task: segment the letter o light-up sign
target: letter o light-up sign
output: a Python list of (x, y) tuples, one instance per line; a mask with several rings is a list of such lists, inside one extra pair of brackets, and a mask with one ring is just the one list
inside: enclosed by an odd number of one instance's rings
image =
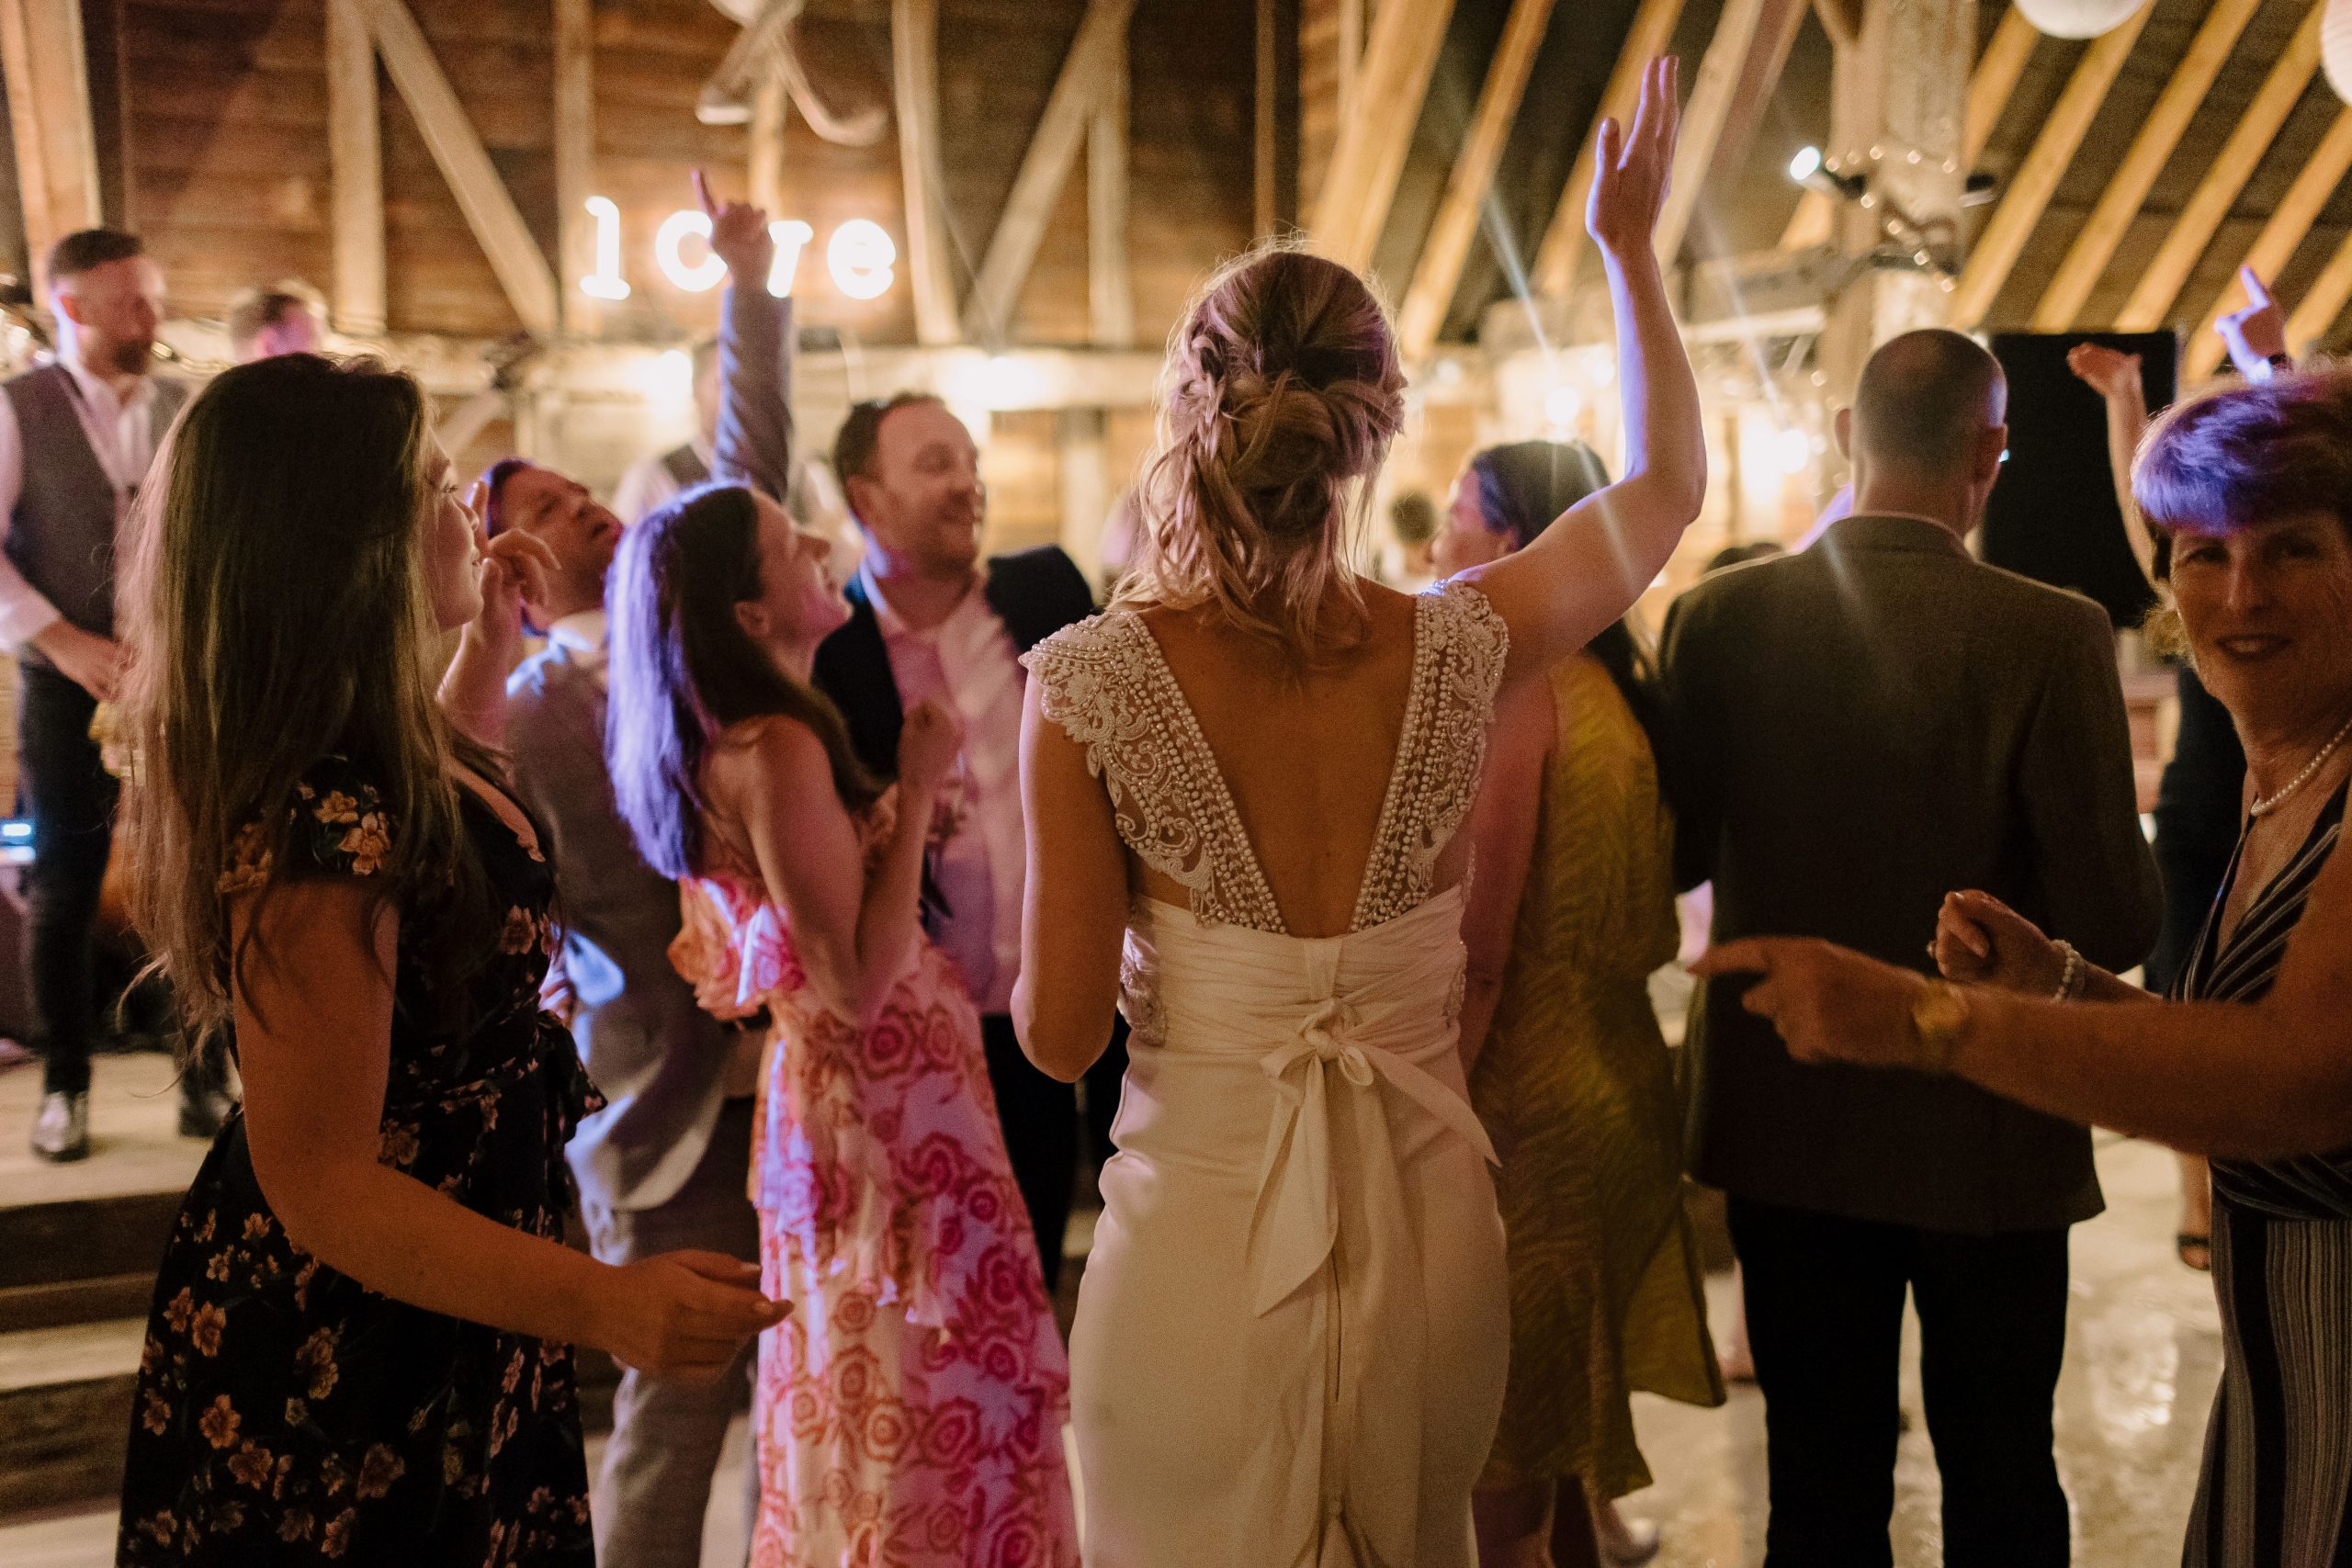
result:
[[(825, 250), (828, 270), (838, 291), (854, 299), (872, 299), (885, 293), (895, 282), (896, 244), (888, 231), (868, 219), (854, 219), (842, 223), (831, 235)], [(697, 294), (717, 287), (726, 276), (726, 264), (707, 248), (712, 220), (698, 209), (682, 209), (668, 215), (655, 233), (653, 248), (656, 265), (674, 288)], [(615, 301), (629, 297), (629, 285), (620, 275), (620, 211), (611, 198), (596, 195), (584, 203), (594, 222), (594, 272), (578, 281), (582, 291), (595, 298)], [(790, 297), (800, 261), (816, 237), (812, 226), (799, 220), (780, 220), (768, 225), (775, 254), (767, 281), (768, 292), (778, 299)], [(688, 261), (691, 242), (699, 242), (700, 260)]]

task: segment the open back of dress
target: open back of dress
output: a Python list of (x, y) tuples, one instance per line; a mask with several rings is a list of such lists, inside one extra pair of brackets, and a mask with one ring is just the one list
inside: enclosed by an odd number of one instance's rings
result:
[(1493, 1152), (1469, 1107), (1454, 1042), (1464, 966), (1459, 888), (1430, 896), (1433, 869), (1474, 799), (1508, 633), (1476, 589), (1446, 584), (1417, 602), (1414, 671), (1400, 741), (1350, 933), (1323, 939), (1290, 936), (1200, 728), (1141, 616), (1118, 610), (1064, 631), (1028, 656), (1046, 715), (1080, 743), (1110, 794), (1120, 837), (1138, 860), (1188, 890), (1190, 909), (1139, 896), (1131, 912), (1121, 979), (1132, 1062), (1072, 1341), (1073, 1409), (1086, 1502), (1087, 1562), (1103, 1568), (1221, 1563), (1355, 1568), (1467, 1568), (1473, 1560), (1468, 1502), (1500, 1409), (1508, 1335), (1501, 1232), (1487, 1167)]

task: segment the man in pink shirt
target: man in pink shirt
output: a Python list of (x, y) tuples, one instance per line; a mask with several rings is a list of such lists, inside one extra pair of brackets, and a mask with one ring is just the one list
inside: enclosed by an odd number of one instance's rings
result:
[[(1049, 1291), (1057, 1276), (1077, 1153), (1076, 1090), (1040, 1073), (1022, 1054), (1007, 1011), (1018, 967), (1025, 847), (1017, 769), (1024, 673), (1017, 659), (1037, 641), (1094, 611), (1091, 590), (1071, 558), (1054, 546), (980, 561), (986, 494), (971, 434), (937, 397), (904, 393), (854, 407), (834, 441), (833, 463), (865, 540), (865, 553), (847, 590), (853, 618), (820, 648), (814, 680), (842, 712), (860, 759), (879, 777), (891, 777), (904, 709), (927, 697), (952, 706), (965, 725), (960, 824), (928, 865), (925, 921), (934, 942), (956, 964), (981, 1015), (989, 1067), (1012, 1164), (1035, 1229)], [(1116, 1067), (1099, 1090), (1090, 1077), (1090, 1097), (1116, 1100)]]

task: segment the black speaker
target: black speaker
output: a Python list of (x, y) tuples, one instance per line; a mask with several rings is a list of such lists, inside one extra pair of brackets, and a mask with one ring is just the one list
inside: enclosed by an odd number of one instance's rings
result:
[(2156, 600), (2131, 549), (2114, 489), (2103, 399), (2068, 368), (2066, 355), (2078, 343), (2094, 342), (2141, 356), (2143, 395), (2152, 414), (2174, 400), (2179, 345), (2174, 333), (2001, 333), (1991, 339), (1991, 348), (2008, 379), (2008, 456), (1987, 505), (1981, 548), (1985, 561), (2041, 581), (2075, 590), (2100, 603), (2118, 626), (2138, 625)]

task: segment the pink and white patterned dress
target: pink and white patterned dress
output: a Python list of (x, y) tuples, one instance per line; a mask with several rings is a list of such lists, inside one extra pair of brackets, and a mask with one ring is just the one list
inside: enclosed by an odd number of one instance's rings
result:
[(1074, 1499), (1064, 1455), (1069, 1376), (1026, 1213), (1011, 1172), (985, 1066), (978, 1017), (953, 967), (926, 940), (867, 1032), (823, 1008), (808, 989), (782, 909), (768, 900), (756, 877), (716, 874), (682, 885), (684, 927), (671, 952), (707, 1008), (725, 1018), (772, 1010), (750, 1185), (761, 1222), (763, 1289), (795, 1311), (760, 1340), (753, 1427), (762, 1494), (751, 1553), (752, 1568), (1075, 1568), (1079, 1556)]

